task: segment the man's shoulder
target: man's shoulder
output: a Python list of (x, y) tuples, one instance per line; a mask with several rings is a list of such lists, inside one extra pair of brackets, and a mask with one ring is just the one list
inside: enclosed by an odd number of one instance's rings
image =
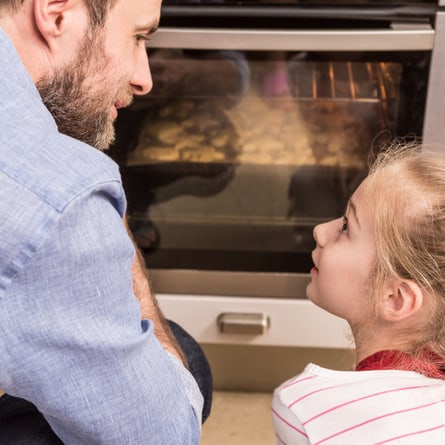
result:
[(48, 129), (36, 128), (34, 124), (28, 124), (19, 132), (15, 132), (4, 137), (0, 136), (0, 172), (19, 187), (26, 189), (37, 197), (60, 211), (71, 201), (81, 194), (90, 189), (108, 184), (115, 184), (116, 190), (120, 190), (120, 176), (118, 166), (105, 154), (89, 146), (49, 128)]
[[(116, 214), (122, 217), (125, 210), (125, 198), (116, 166), (107, 156), (86, 145), (57, 133), (50, 133), (45, 138), (37, 132), (32, 143), (19, 137), (5, 152), (0, 136), (0, 207), (2, 214), (0, 225), (0, 289), (6, 289), (17, 273), (47, 240), (56, 224), (64, 218), (74, 224), (73, 215), (69, 210), (82, 200), (87, 200), (94, 194), (106, 197), (93, 202), (115, 207)], [(97, 208), (97, 214), (101, 216), (102, 210)]]
[(0, 84), (0, 94), (2, 98), (0, 105), (0, 173), (4, 175), (4, 180), (28, 190), (60, 211), (68, 202), (88, 189), (105, 183), (120, 182), (120, 175), (117, 165), (109, 157), (90, 146), (58, 132), (55, 121), (43, 103), (38, 92), (6, 35), (0, 28), (0, 51), (7, 59), (0, 69), (2, 76)]

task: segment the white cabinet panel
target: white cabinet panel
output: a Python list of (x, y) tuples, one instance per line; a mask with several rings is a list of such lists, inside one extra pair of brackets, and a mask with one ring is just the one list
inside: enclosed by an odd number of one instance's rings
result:
[[(322, 310), (306, 299), (279, 299), (189, 295), (158, 294), (159, 303), (166, 317), (175, 321), (182, 326), (197, 340), (202, 343), (283, 346), (319, 347), (323, 348), (348, 348), (352, 347), (349, 327), (345, 321)], [(263, 314), (270, 319), (270, 325), (264, 334), (249, 334), (227, 333), (221, 332), (217, 322), (219, 315), (228, 314)]]

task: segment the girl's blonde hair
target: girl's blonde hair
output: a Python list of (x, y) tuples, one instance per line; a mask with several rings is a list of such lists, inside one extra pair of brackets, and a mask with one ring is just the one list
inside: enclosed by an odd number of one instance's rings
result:
[(378, 290), (388, 278), (398, 277), (412, 280), (424, 290), (428, 298), (432, 298), (432, 313), (427, 324), (415, 332), (407, 333), (408, 343), (406, 352), (412, 353), (423, 348), (428, 348), (445, 359), (445, 148), (431, 150), (416, 144), (399, 144), (392, 146), (380, 153), (370, 167), (366, 188), (374, 218), (377, 256), (374, 269), (370, 280), (373, 288)]

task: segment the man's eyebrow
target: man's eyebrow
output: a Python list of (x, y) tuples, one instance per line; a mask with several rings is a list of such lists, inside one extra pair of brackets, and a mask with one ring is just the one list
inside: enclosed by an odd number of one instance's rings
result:
[(134, 31), (140, 33), (144, 33), (148, 35), (153, 34), (158, 29), (159, 23), (157, 22), (154, 24), (135, 25)]

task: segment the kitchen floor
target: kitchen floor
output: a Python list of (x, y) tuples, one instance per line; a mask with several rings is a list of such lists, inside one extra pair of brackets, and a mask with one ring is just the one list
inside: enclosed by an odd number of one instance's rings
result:
[(224, 344), (201, 344), (212, 369), (214, 388), (211, 414), (203, 426), (202, 438), (199, 445), (277, 445), (272, 423), (271, 406), (273, 390), (282, 383), (302, 370), (307, 363), (312, 362), (328, 368), (350, 370), (354, 357), (353, 351), (335, 349), (278, 347)]
[(215, 391), (213, 395), (213, 401), (211, 414), (203, 426), (202, 437), (199, 445), (274, 445), (276, 442), (271, 419), (270, 409), (272, 393), (247, 392)]

